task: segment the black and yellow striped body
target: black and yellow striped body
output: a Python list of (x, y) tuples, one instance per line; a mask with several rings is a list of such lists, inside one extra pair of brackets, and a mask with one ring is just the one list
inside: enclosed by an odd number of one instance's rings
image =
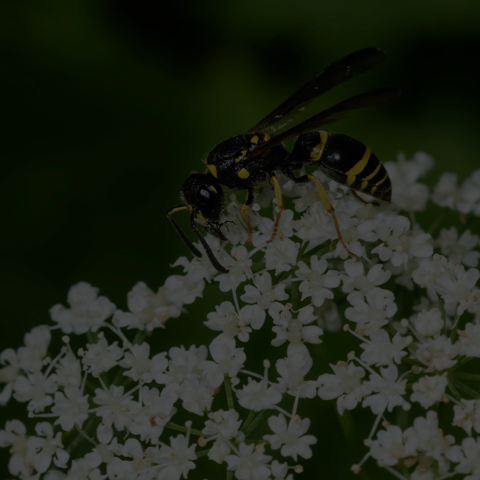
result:
[(330, 133), (323, 131), (312, 131), (299, 136), (296, 141), (289, 160), (294, 164), (299, 163), (303, 164), (316, 165), (325, 175), (341, 184), (390, 203), (391, 199), (391, 183), (386, 170), (379, 160), (371, 151), (369, 147), (349, 136), (337, 133)]

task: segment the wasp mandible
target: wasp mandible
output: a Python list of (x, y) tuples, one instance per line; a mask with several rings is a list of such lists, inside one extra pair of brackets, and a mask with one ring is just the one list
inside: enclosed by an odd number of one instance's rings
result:
[[(343, 240), (334, 210), (322, 185), (314, 175), (308, 174), (297, 177), (294, 172), (305, 165), (316, 165), (326, 176), (351, 189), (353, 193), (357, 190), (389, 203), (391, 199), (391, 182), (383, 165), (367, 146), (347, 135), (315, 130), (320, 127), (341, 119), (347, 111), (379, 104), (397, 97), (400, 91), (393, 88), (380, 88), (355, 96), (319, 113), (291, 128), (276, 135), (270, 135), (267, 131), (277, 131), (286, 126), (295, 114), (303, 110), (312, 100), (334, 87), (374, 67), (387, 57), (381, 50), (374, 48), (365, 48), (345, 56), (329, 65), (279, 106), (244, 134), (226, 140), (214, 147), (206, 158), (206, 173), (194, 173), (187, 178), (182, 187), (184, 203), (169, 210), (167, 216), (184, 242), (195, 256), (201, 257), (202, 253), (188, 238), (173, 218), (172, 214), (185, 210), (190, 212), (191, 226), (216, 270), (222, 273), (229, 272), (216, 258), (211, 248), (197, 227), (197, 223), (201, 224), (207, 232), (222, 240), (227, 240), (222, 232), (220, 219), (225, 204), (223, 188), (248, 191), (246, 200), (240, 211), (241, 217), (248, 229), (248, 241), (251, 242), (253, 229), (247, 211), (255, 201), (254, 187), (268, 182), (274, 189), (277, 206), (277, 214), (270, 242), (274, 240), (284, 206), (280, 186), (276, 172), (281, 172), (296, 183), (314, 182), (324, 206), (333, 219), (339, 241), (351, 257), (358, 258), (348, 248)], [(293, 137), (297, 137), (291, 152), (287, 151), (282, 142)]]

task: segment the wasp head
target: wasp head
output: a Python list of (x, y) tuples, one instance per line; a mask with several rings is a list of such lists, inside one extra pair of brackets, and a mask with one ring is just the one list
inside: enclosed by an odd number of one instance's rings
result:
[(220, 217), (224, 208), (224, 195), (221, 186), (213, 176), (198, 173), (194, 173), (187, 178), (182, 187), (183, 196), (187, 204), (195, 213), (195, 220), (202, 224), (207, 231), (220, 239), (225, 240), (224, 236), (220, 230)]

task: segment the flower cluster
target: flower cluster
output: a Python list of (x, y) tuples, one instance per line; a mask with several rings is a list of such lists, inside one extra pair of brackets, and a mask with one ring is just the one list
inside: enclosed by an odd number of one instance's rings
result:
[[(1, 406), (13, 401), (25, 403), (29, 418), (8, 420), (0, 431), (0, 446), (10, 448), (9, 472), (18, 479), (131, 480), (206, 478), (223, 467), (227, 480), (292, 480), (306, 468), (322, 472), (322, 451), (316, 448), (326, 433), (311, 429), (312, 419), (304, 413), (308, 404), (326, 405), (333, 401), (340, 416), (359, 411), (369, 424), (365, 431), (357, 427), (364, 456), (350, 466), (353, 471), (378, 467), (400, 479), (422, 480), (445, 479), (458, 474), (469, 480), (480, 479), (480, 375), (475, 373), (480, 357), (479, 237), (471, 230), (480, 215), (480, 169), (458, 188), (454, 175), (443, 175), (432, 193), (419, 179), (434, 166), (430, 156), (418, 152), (411, 161), (402, 157), (386, 166), (393, 184), (392, 205), (362, 202), (345, 188), (315, 172), (327, 189), (346, 245), (358, 258), (353, 258), (339, 241), (332, 217), (323, 207), (314, 184), (298, 185), (284, 179), (282, 186), (286, 204), (275, 241), (269, 242), (274, 222), (271, 216), (272, 193), (266, 189), (258, 194), (254, 207), (248, 211), (254, 231), (250, 246), (239, 213), (241, 204), (234, 193), (226, 210), (229, 243), (224, 245), (212, 237), (207, 239), (220, 263), (229, 270), (219, 274), (206, 257), (192, 260), (182, 257), (172, 266), (183, 272), (170, 276), (156, 293), (143, 283), (136, 284), (127, 297), (128, 312), (119, 309), (96, 289), (84, 281), (69, 288), (67, 306), (55, 305), (51, 310), (52, 325), (41, 325), (25, 335), (25, 346), (0, 353)], [(167, 351), (157, 351), (155, 339), (167, 335), (171, 321), (186, 322), (189, 315), (209, 340), (206, 345), (171, 345)], [(192, 304), (216, 286), (215, 307), (203, 318), (195, 314)], [(327, 338), (355, 346), (353, 350), (328, 352)], [(437, 223), (446, 208), (458, 213), (455, 226)], [(426, 207), (439, 213), (421, 216)], [(307, 463), (315, 455), (315, 465)]]

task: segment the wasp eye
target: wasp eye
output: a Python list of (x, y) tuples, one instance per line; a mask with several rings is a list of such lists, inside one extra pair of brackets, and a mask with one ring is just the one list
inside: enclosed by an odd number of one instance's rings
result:
[(206, 199), (210, 199), (211, 195), (210, 191), (202, 187), (203, 188), (200, 188), (198, 193), (203, 197)]
[(194, 173), (184, 182), (183, 189), (184, 198), (187, 203), (191, 205), (206, 219), (212, 221), (218, 221), (223, 209), (224, 201), (224, 196), (220, 185), (212, 178), (203, 174)]

